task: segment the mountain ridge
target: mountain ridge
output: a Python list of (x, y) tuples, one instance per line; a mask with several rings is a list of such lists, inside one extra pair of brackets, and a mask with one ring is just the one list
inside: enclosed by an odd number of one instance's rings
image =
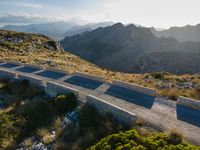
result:
[(58, 40), (60, 40), (66, 36), (70, 36), (81, 33), (85, 31), (90, 31), (97, 28), (101, 26), (104, 27), (113, 24), (112, 22), (107, 22), (93, 23), (82, 25), (78, 23), (72, 22), (64, 22), (60, 21), (62, 22), (55, 22), (38, 24), (20, 25), (7, 25), (1, 28), (3, 30), (9, 30), (21, 32), (25, 32), (38, 34), (42, 34), (52, 38), (52, 39), (60, 41)]
[(168, 37), (172, 37), (176, 39), (180, 42), (191, 41), (200, 41), (200, 24), (196, 24), (198, 25), (188, 25), (181, 27), (172, 27), (168, 29), (160, 31), (157, 31), (156, 29), (152, 27), (151, 30), (157, 37), (163, 37), (161, 36)]
[[(89, 32), (85, 32), (81, 34), (65, 38), (65, 39), (61, 41), (61, 44), (65, 50), (91, 62), (99, 66), (115, 71), (125, 72), (132, 73), (140, 73), (160, 71), (167, 71), (180, 74), (183, 73), (199, 73), (200, 69), (196, 66), (200, 65), (200, 59), (198, 60), (200, 56), (200, 42), (194, 42), (190, 41), (182, 43), (179, 43), (175, 38), (169, 37), (168, 38), (164, 37), (159, 38), (155, 36), (152, 32), (150, 28), (140, 27), (133, 25), (129, 25), (125, 26), (120, 23), (118, 23), (111, 26), (106, 27), (97, 29)], [(160, 52), (164, 52), (168, 54), (165, 59), (161, 60), (156, 58), (154, 58), (154, 54), (158, 54)], [(186, 59), (188, 54), (191, 54), (193, 62)], [(146, 60), (150, 59), (151, 56), (152, 64), (150, 66)], [(192, 65), (188, 69), (181, 66), (187, 66), (188, 63)], [(175, 58), (171, 56), (175, 55), (180, 52), (180, 56)], [(175, 64), (172, 65), (168, 62), (172, 62)], [(180, 60), (184, 57), (184, 61)], [(151, 71), (147, 68), (151, 67)], [(162, 63), (160, 62), (165, 61)]]

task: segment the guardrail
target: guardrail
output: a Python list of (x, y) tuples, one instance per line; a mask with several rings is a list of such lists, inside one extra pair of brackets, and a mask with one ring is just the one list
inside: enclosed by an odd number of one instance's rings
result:
[(196, 126), (200, 127), (200, 101), (189, 98), (183, 97), (181, 96), (178, 98), (176, 110), (177, 112), (177, 118), (180, 120), (187, 122)]
[(132, 126), (135, 124), (136, 119), (136, 115), (133, 113), (125, 110), (110, 103), (104, 100), (91, 95), (88, 95), (86, 98), (86, 103), (90, 105), (95, 108), (98, 112), (105, 114), (109, 113), (112, 114), (113, 118), (117, 121), (131, 127)]
[(17, 73), (14, 72), (16, 71), (6, 70), (0, 68), (0, 78), (5, 79), (13, 79), (17, 77)]
[(104, 79), (100, 77), (93, 75), (86, 74), (84, 73), (77, 72), (73, 74), (73, 75), (85, 78), (95, 80), (100, 82), (104, 82)]
[(125, 88), (131, 89), (131, 90), (139, 92), (147, 95), (155, 97), (156, 95), (156, 90), (149, 88), (145, 87), (135, 84), (131, 84), (129, 83), (116, 80), (113, 80), (112, 82), (112, 86), (113, 85)]
[(74, 93), (74, 94), (78, 99), (79, 94), (78, 90), (75, 89), (64, 85), (62, 85), (58, 83), (50, 81), (48, 81), (45, 88), (45, 92), (48, 96), (53, 97), (57, 96), (59, 94)]

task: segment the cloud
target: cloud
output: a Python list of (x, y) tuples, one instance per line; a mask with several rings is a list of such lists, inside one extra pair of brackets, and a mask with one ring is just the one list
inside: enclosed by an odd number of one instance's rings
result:
[(27, 3), (10, 0), (11, 1), (5, 1), (1, 0), (0, 3), (0, 5), (6, 5), (6, 6), (8, 5), (12, 5), (21, 7), (36, 8), (43, 8), (43, 5), (34, 3)]
[(9, 13), (1, 15), (0, 16), (0, 22), (3, 24), (25, 24), (40, 23), (44, 23), (51, 22), (60, 21), (63, 19), (55, 17), (43, 16), (31, 14), (21, 13), (23, 12), (19, 12), (17, 13), (13, 13), (15, 14)]

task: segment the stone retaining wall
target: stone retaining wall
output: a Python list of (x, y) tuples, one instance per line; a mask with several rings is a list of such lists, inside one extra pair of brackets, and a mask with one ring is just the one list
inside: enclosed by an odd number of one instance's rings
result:
[(104, 82), (104, 79), (100, 77), (93, 75), (86, 74), (78, 72), (77, 72), (72, 75), (83, 77), (89, 79), (95, 80), (100, 82)]
[(149, 88), (145, 87), (135, 84), (131, 84), (129, 83), (116, 80), (113, 80), (112, 83), (112, 85), (121, 87), (129, 89), (135, 91), (145, 94), (151, 96), (155, 97), (156, 95), (156, 90)]
[(74, 93), (74, 94), (78, 99), (79, 94), (78, 90), (75, 89), (64, 85), (62, 85), (58, 83), (50, 81), (48, 81), (46, 85), (45, 91), (48, 96), (53, 97), (58, 96), (56, 95), (61, 94)]
[(13, 71), (2, 69), (0, 67), (0, 78), (5, 79), (13, 79), (17, 77), (17, 73), (16, 75), (15, 71)]
[(38, 87), (42, 87), (44, 85), (43, 80), (37, 77), (35, 77), (31, 75), (22, 74), (18, 74), (18, 79), (21, 80), (28, 80), (30, 84), (30, 85)]
[(115, 120), (124, 124), (130, 127), (134, 125), (136, 120), (136, 115), (133, 113), (125, 110), (101, 99), (91, 95), (88, 95), (86, 98), (86, 103), (90, 105), (95, 108), (98, 112), (105, 114), (108, 113), (112, 114)]
[(178, 97), (178, 99), (177, 104), (180, 105), (194, 109), (199, 110), (200, 112), (200, 99), (199, 101), (194, 99), (183, 97), (182, 96)]

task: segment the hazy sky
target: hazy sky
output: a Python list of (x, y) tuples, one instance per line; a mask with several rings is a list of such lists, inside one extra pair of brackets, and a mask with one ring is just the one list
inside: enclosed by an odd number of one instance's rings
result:
[(0, 24), (14, 24), (35, 23), (48, 22), (66, 20), (74, 21), (78, 21), (82, 23), (91, 22), (112, 21), (116, 22), (131, 23), (140, 24), (140, 25), (149, 27), (151, 26), (163, 28), (167, 28), (171, 26), (183, 26), (189, 24), (193, 25), (199, 23), (200, 23), (200, 0), (0, 0)]

